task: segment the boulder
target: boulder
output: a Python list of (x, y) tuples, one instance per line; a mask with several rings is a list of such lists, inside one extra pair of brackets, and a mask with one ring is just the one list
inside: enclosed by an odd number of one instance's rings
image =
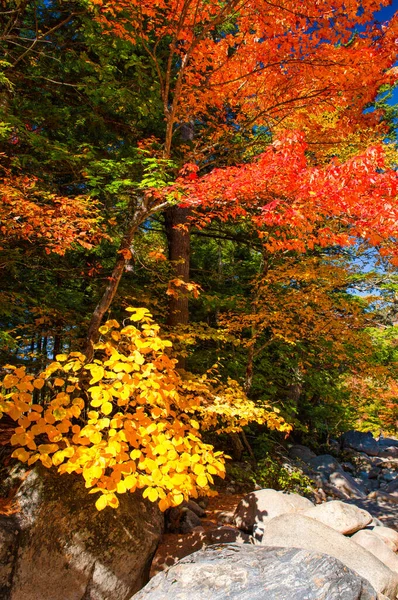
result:
[(398, 497), (398, 476), (397, 478), (385, 485), (379, 490), (381, 491), (394, 496), (394, 495)]
[(398, 552), (398, 534), (395, 530), (388, 527), (379, 526), (375, 525), (371, 530), (374, 534), (381, 538), (383, 542), (391, 548), (394, 552)]
[(354, 533), (359, 530), (364, 528), (372, 522), (373, 518), (370, 513), (353, 505), (350, 505), (340, 501), (333, 501), (318, 505), (304, 512), (303, 514), (320, 522), (345, 535)]
[(212, 546), (194, 553), (166, 571), (155, 576), (132, 600), (226, 600), (304, 600), (376, 600), (377, 594), (369, 583), (337, 560), (324, 554), (293, 548), (256, 547), (247, 545), (228, 544)]
[(6, 516), (0, 515), (0, 598), (9, 598), (10, 591), (12, 584), (12, 577), (15, 560), (15, 556), (18, 550), (17, 539), (18, 541), (19, 529), (18, 524), (12, 519)]
[(330, 483), (348, 498), (366, 498), (367, 495), (364, 487), (356, 482), (352, 476), (342, 471), (343, 472), (336, 472), (331, 474), (329, 478)]
[(376, 495), (374, 496), (376, 497), (378, 502), (380, 501), (394, 505), (398, 504), (398, 494), (394, 493), (387, 493), (381, 488), (372, 493)]
[(396, 480), (397, 476), (397, 472), (395, 470), (389, 469), (382, 469), (378, 477), (379, 477), (380, 480), (384, 480), (384, 482), (390, 483)]
[(356, 470), (354, 465), (350, 462), (344, 462), (340, 464), (344, 471), (347, 471), (351, 473), (354, 473), (355, 471)]
[(245, 532), (252, 533), (256, 528), (267, 520), (271, 519), (276, 516), (287, 513), (294, 513), (306, 510), (314, 506), (311, 501), (297, 494), (278, 491), (271, 489), (262, 489), (248, 494), (242, 499), (235, 510), (233, 523), (237, 527)]
[(343, 434), (341, 438), (343, 448), (350, 448), (359, 452), (363, 452), (370, 456), (379, 456), (380, 446), (377, 440), (373, 436), (371, 432), (361, 432), (352, 430)]
[(346, 537), (322, 523), (301, 514), (284, 514), (265, 523), (263, 537), (260, 544), (267, 546), (294, 547), (327, 554), (334, 557), (361, 576), (369, 581), (376, 591), (384, 594), (390, 598), (395, 598), (398, 591), (398, 576), (370, 552), (357, 544), (351, 539)]
[(380, 475), (381, 471), (380, 467), (376, 466), (375, 467), (371, 467), (367, 475), (369, 479), (378, 479), (376, 478)]
[(380, 447), (398, 447), (398, 439), (394, 438), (388, 438), (380, 437), (378, 441)]
[(16, 496), (20, 509), (19, 513), (3, 518), (0, 523), (1, 556), (5, 561), (0, 573), (1, 577), (0, 586), (2, 600), (123, 600), (139, 590), (148, 580), (151, 561), (163, 530), (163, 516), (156, 505), (142, 499), (141, 494), (127, 494), (120, 496), (120, 505), (117, 511), (108, 507), (99, 513), (95, 507), (95, 496), (88, 494), (82, 477), (75, 475), (59, 475), (56, 471), (45, 469), (39, 466), (28, 474)]
[(306, 446), (298, 444), (295, 444), (290, 448), (288, 453), (290, 458), (294, 459), (298, 459), (306, 463), (312, 459), (316, 457), (316, 455), (311, 449)]
[(151, 575), (154, 575), (177, 563), (181, 559), (192, 554), (198, 550), (207, 546), (217, 543), (223, 543), (250, 544), (254, 541), (252, 537), (233, 527), (224, 526), (202, 531), (195, 530), (194, 532), (175, 539), (176, 536), (167, 537), (159, 547), (151, 566)]
[(196, 514), (199, 518), (202, 518), (206, 516), (206, 512), (205, 509), (196, 502), (193, 500), (189, 500), (186, 504), (189, 510), (190, 510)]
[(333, 473), (337, 472), (344, 473), (344, 472), (339, 462), (332, 456), (327, 454), (317, 456), (309, 461), (309, 465), (315, 470), (322, 475), (327, 478)]
[(390, 547), (375, 533), (369, 530), (362, 530), (354, 534), (351, 539), (374, 555), (389, 568), (393, 571), (398, 574), (398, 557)]

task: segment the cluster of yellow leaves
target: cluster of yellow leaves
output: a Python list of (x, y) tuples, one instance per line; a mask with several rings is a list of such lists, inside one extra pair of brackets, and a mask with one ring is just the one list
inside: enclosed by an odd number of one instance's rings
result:
[(130, 308), (130, 324), (122, 328), (116, 320), (110, 320), (100, 328), (102, 338), (96, 346), (95, 358), (88, 365), (82, 353), (61, 354), (38, 376), (27, 374), (25, 367), (6, 366), (8, 372), (1, 382), (0, 415), (6, 413), (17, 422), (11, 442), (16, 448), (12, 456), (31, 465), (37, 461), (48, 467), (57, 466), (59, 473), (80, 473), (91, 493), (101, 493), (95, 505), (99, 511), (108, 506), (116, 508), (119, 502), (117, 495), (143, 488), (143, 496), (158, 504), (161, 510), (178, 505), (186, 498), (212, 494), (213, 476), (224, 476), (224, 457), (201, 439), (199, 429), (213, 427), (218, 430), (236, 431), (252, 419), (282, 429), (285, 425), (274, 412), (272, 419), (248, 401), (238, 386), (232, 382), (225, 386), (213, 387), (213, 382), (186, 374), (183, 379), (175, 367), (176, 361), (169, 356), (172, 343), (159, 337), (159, 327), (145, 308)]

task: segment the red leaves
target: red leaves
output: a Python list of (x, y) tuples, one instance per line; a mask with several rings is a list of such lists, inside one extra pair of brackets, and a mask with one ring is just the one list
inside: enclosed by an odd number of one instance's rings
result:
[(216, 217), (226, 220), (244, 217), (252, 220), (269, 251), (286, 250), (304, 251), (316, 244), (323, 246), (339, 245), (344, 246), (354, 243), (356, 238), (362, 238), (372, 245), (388, 244), (390, 239), (398, 236), (398, 177), (396, 171), (384, 167), (383, 149), (379, 146), (372, 147), (362, 154), (340, 164), (336, 161), (324, 167), (315, 167), (308, 165), (306, 154), (306, 144), (302, 135), (295, 132), (280, 139), (271, 146), (252, 163), (223, 169), (216, 169), (191, 184), (181, 179), (176, 184), (184, 191), (186, 199), (184, 205), (207, 211), (205, 219)]

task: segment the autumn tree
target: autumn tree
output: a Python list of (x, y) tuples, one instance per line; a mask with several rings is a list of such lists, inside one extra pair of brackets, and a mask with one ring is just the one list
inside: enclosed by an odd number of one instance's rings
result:
[[(163, 154), (165, 158), (178, 157), (181, 162), (194, 162), (206, 170), (220, 151), (221, 157), (231, 153), (237, 131), (241, 141), (253, 137), (253, 127), (261, 127), (272, 133), (294, 114), (296, 127), (303, 128), (317, 114), (332, 114), (333, 131), (340, 137), (363, 128), (368, 122), (374, 130), (384, 130), (379, 113), (363, 115), (363, 108), (374, 99), (380, 86), (393, 80), (394, 46), (394, 22), (384, 29), (376, 24), (369, 25), (364, 34), (353, 34), (354, 27), (368, 23), (374, 9), (373, 3), (357, 5), (306, 3), (305, 9), (293, 2), (271, 6), (260, 1), (248, 4), (238, 0), (226, 3), (208, 3), (190, 0), (157, 3), (129, 0), (116, 3), (97, 0), (92, 1), (98, 20), (110, 35), (117, 35), (143, 49), (155, 70), (156, 87), (163, 106), (164, 119)], [(167, 223), (177, 231), (168, 235), (169, 243), (177, 244), (170, 252), (183, 280), (188, 278), (189, 248), (186, 214), (175, 206), (168, 210)], [(171, 315), (180, 315), (182, 323), (187, 321), (187, 297), (172, 298)], [(93, 329), (97, 326), (107, 304), (106, 299), (96, 313)], [(242, 141), (235, 156), (242, 155)], [(325, 129), (323, 141), (331, 133)], [(116, 270), (114, 279), (116, 283), (120, 269)], [(358, 79), (364, 83), (359, 90)]]

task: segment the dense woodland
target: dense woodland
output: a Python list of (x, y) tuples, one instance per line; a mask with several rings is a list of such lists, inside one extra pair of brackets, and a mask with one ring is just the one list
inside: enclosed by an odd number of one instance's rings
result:
[(0, 192), (0, 338), (2, 431), (10, 431), (10, 454), (30, 465), (38, 460), (63, 472), (82, 474), (100, 509), (118, 504), (118, 494), (140, 488), (164, 510), (190, 496), (211, 492), (213, 477), (225, 473), (223, 453), (263, 458), (273, 443), (288, 439), (321, 445), (350, 428), (395, 434), (398, 421), (398, 245), (396, 109), (392, 100), (397, 76), (398, 15), (379, 13), (388, 1), (268, 0), (8, 0), (0, 3)]

